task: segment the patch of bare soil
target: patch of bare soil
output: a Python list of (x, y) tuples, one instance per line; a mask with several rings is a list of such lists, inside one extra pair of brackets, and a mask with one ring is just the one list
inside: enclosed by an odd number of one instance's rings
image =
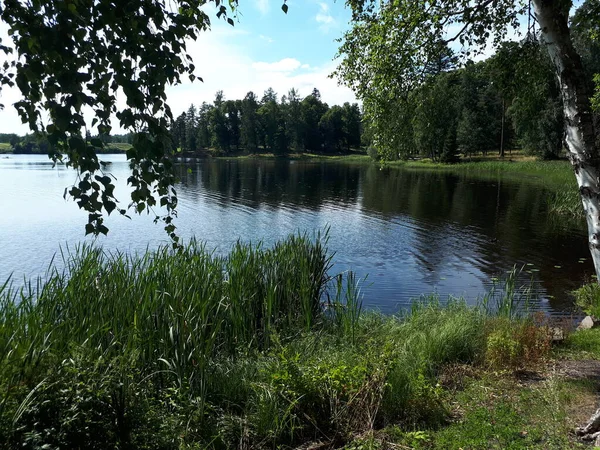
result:
[(560, 360), (555, 363), (556, 374), (568, 380), (586, 380), (600, 384), (600, 360)]

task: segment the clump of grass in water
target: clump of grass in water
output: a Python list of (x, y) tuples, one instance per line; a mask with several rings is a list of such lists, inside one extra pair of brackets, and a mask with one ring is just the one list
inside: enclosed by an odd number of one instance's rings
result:
[(238, 242), (228, 256), (218, 257), (194, 240), (176, 254), (164, 247), (136, 258), (119, 252), (107, 253), (100, 249), (87, 246), (78, 247), (74, 253), (65, 256), (66, 269), (62, 274), (54, 270), (45, 282), (38, 281), (36, 288), (29, 285), (15, 293), (7, 283), (0, 290), (0, 319), (3, 329), (23, 333), (22, 342), (30, 342), (44, 333), (52, 334), (51, 345), (57, 351), (75, 343), (104, 351), (115, 345), (121, 350), (137, 350), (144, 361), (156, 361), (157, 357), (183, 365), (217, 353), (238, 351), (241, 346), (268, 347), (270, 334), (275, 331), (309, 329), (321, 320), (321, 305), (330, 279), (331, 257), (327, 255), (320, 236), (313, 240), (304, 235), (296, 235), (277, 243), (270, 249)]
[[(33, 423), (23, 426), (31, 417), (49, 430), (57, 428), (56, 417), (38, 405), (38, 396), (54, 407), (67, 404), (75, 411), (72, 424), (101, 433), (106, 424), (94, 416), (93, 409), (101, 411), (111, 403), (106, 420), (117, 425), (120, 442), (128, 439), (126, 411), (135, 411), (125, 400), (143, 392), (147, 403), (173, 389), (172, 398), (192, 408), (200, 428), (206, 427), (210, 408), (237, 400), (238, 409), (258, 392), (247, 380), (258, 380), (257, 365), (248, 363), (249, 354), (261, 355), (275, 345), (282, 345), (299, 335), (317, 330), (328, 320), (321, 303), (326, 299), (335, 299), (336, 317), (345, 333), (352, 334), (360, 314), (359, 296), (352, 273), (330, 278), (331, 260), (324, 245), (328, 237), (319, 235), (312, 239), (305, 235), (293, 235), (270, 248), (238, 242), (226, 257), (217, 256), (194, 240), (177, 253), (165, 248), (135, 256), (84, 246), (63, 255), (65, 271), (49, 270), (47, 279), (14, 291), (8, 281), (0, 287), (0, 432), (8, 421), (32, 434)], [(84, 394), (93, 396), (100, 404), (73, 405)], [(52, 385), (67, 385), (56, 398)], [(90, 386), (83, 394), (76, 388), (82, 384)]]
[(562, 216), (576, 219), (580, 219), (584, 217), (584, 211), (581, 202), (581, 198), (575, 184), (568, 184), (562, 189), (551, 193), (548, 200), (549, 209), (551, 213), (555, 213)]
[(527, 284), (518, 285), (520, 279), (526, 270), (526, 266), (521, 266), (519, 269), (515, 264), (503, 280), (493, 279), (493, 285), (489, 292), (485, 294), (479, 303), (487, 314), (501, 317), (512, 320), (528, 316), (532, 302), (533, 292), (533, 279)]
[(333, 326), (339, 330), (343, 335), (349, 336), (353, 343), (356, 338), (356, 331), (362, 312), (362, 298), (359, 284), (353, 272), (346, 272), (345, 277), (343, 273), (337, 275), (333, 278), (334, 288), (333, 290), (335, 294), (333, 297), (328, 295), (324, 306), (328, 314), (328, 318)]
[(321, 240), (295, 235), (269, 249), (237, 242), (229, 256), (219, 257), (193, 242), (178, 255), (164, 249), (135, 258), (84, 247), (68, 258), (65, 274), (52, 273), (48, 281), (12, 294), (6, 284), (0, 291), (0, 389), (5, 411), (0, 410), (0, 438), (21, 445), (73, 448), (80, 439), (106, 447), (189, 448), (192, 444), (221, 449), (240, 445), (253, 448), (305, 442), (311, 439), (346, 440), (349, 434), (396, 422), (411, 430), (419, 425), (442, 426), (449, 413), (438, 377), (447, 364), (480, 364), (486, 356), (489, 323), (502, 308), (469, 307), (461, 298), (442, 305), (437, 297), (424, 298), (408, 312), (392, 317), (362, 311), (358, 286), (352, 273), (330, 278), (331, 261)]

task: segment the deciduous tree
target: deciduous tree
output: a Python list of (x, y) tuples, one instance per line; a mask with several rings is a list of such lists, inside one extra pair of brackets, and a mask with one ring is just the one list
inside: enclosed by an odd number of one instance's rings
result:
[[(0, 86), (18, 86), (23, 98), (15, 104), (19, 115), (32, 131), (46, 134), (50, 145), (49, 157), (62, 161), (78, 170), (77, 182), (67, 191), (88, 214), (87, 233), (107, 233), (103, 215), (118, 211), (125, 215), (128, 208), (118, 206), (113, 180), (102, 172), (97, 155), (103, 144), (100, 139), (86, 139), (86, 128), (99, 135), (109, 134), (112, 128), (112, 118), (116, 117), (121, 127), (134, 133), (133, 146), (127, 153), (131, 174), (127, 181), (132, 188), (130, 207), (139, 212), (159, 206), (165, 210), (155, 212), (156, 219), (164, 221), (166, 230), (176, 244), (178, 240), (173, 221), (176, 214), (177, 198), (174, 186), (175, 178), (169, 153), (172, 148), (169, 129), (175, 119), (166, 101), (166, 86), (180, 84), (183, 77), (196, 78), (195, 67), (186, 49), (186, 39), (193, 39), (210, 27), (210, 21), (205, 6), (211, 2), (217, 7), (217, 17), (226, 19), (232, 26), (238, 5), (238, 0), (230, 0), (227, 7), (222, 0), (175, 0), (171, 2), (140, 0), (130, 0), (117, 4), (104, 0), (45, 0), (29, 2), (6, 0), (0, 4), (0, 18), (9, 28), (10, 42), (0, 42), (0, 51), (13, 58), (0, 68)], [(116, 101), (120, 91), (126, 100), (123, 106)], [(93, 118), (88, 122), (85, 114), (88, 110)], [(281, 8), (287, 13), (285, 2)]]

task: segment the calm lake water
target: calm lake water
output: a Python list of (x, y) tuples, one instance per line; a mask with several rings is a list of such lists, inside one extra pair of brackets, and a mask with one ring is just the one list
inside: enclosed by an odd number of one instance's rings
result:
[[(236, 240), (271, 243), (297, 231), (315, 232), (330, 226), (329, 249), (334, 253), (334, 272), (351, 269), (361, 277), (369, 276), (362, 284), (365, 305), (389, 312), (404, 307), (421, 294), (438, 293), (443, 298), (450, 294), (467, 297), (471, 302), (492, 286), (492, 277), (502, 276), (516, 264), (530, 270), (520, 281), (525, 284), (532, 277), (539, 307), (552, 313), (571, 309), (571, 299), (565, 294), (593, 273), (583, 226), (560, 224), (548, 214), (545, 202), (546, 192), (530, 180), (510, 181), (499, 178), (485, 181), (447, 173), (392, 168), (381, 170), (373, 165), (325, 162), (233, 160), (207, 160), (183, 164), (180, 168), (178, 228), (184, 240), (194, 236), (219, 252), (226, 252)], [(75, 181), (75, 173), (63, 167), (54, 168), (45, 156), (12, 155), (0, 158), (0, 281), (12, 275), (14, 284), (21, 284), (25, 278), (43, 274), (52, 258), (62, 248), (93, 239), (84, 237), (85, 213), (63, 198), (64, 189)], [(155, 247), (168, 241), (161, 227), (145, 214), (127, 219), (119, 216), (108, 218), (109, 236), (97, 238), (96, 243), (106, 248), (133, 252)], [(124, 155), (107, 155), (102, 160), (111, 161), (110, 171), (119, 181), (117, 192), (127, 204), (127, 165)]]

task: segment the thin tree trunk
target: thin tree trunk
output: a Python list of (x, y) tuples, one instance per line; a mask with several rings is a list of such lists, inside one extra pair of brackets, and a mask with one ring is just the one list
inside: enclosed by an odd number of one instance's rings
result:
[(595, 144), (595, 133), (590, 101), (591, 94), (588, 89), (581, 59), (573, 47), (568, 26), (569, 2), (558, 0), (533, 0), (536, 17), (540, 26), (543, 44), (545, 44), (555, 67), (559, 82), (564, 111), (566, 130), (566, 141), (569, 159), (575, 171), (588, 226), (589, 247), (597, 275), (600, 281), (600, 162), (598, 150)]
[[(589, 246), (599, 282), (600, 280), (600, 161), (598, 149), (595, 144), (595, 132), (590, 103), (590, 97), (581, 61), (572, 44), (568, 24), (568, 16), (571, 3), (559, 0), (533, 0), (535, 14), (541, 29), (542, 41), (546, 45), (559, 81), (566, 125), (566, 140), (568, 155), (575, 172), (587, 221)], [(586, 425), (577, 430), (578, 434), (589, 440), (596, 440), (596, 445), (600, 445), (600, 407)]]
[(505, 115), (505, 101), (503, 97), (502, 102), (502, 112), (501, 127), (501, 131), (500, 152), (500, 157), (504, 159), (504, 135)]

